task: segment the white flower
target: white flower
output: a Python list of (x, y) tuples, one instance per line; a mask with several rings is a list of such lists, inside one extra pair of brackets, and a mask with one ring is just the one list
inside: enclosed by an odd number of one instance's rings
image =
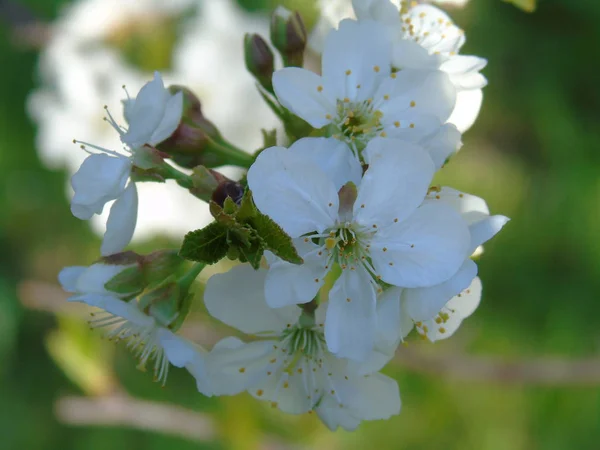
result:
[(281, 104), (316, 128), (330, 125), (334, 137), (346, 143), (358, 157), (370, 139), (377, 137), (398, 138), (420, 144), (428, 150), (434, 159), (436, 166), (440, 167), (448, 156), (457, 150), (460, 144), (460, 134), (453, 125), (445, 124), (455, 104), (455, 89), (447, 74), (436, 69), (392, 71), (392, 46), (386, 29), (376, 22), (344, 20), (340, 25), (339, 29), (331, 32), (327, 38), (322, 58), (322, 77), (302, 68), (285, 68), (276, 72), (273, 77), (274, 89)]
[(135, 99), (128, 98), (124, 104), (124, 114), (129, 126), (125, 133), (114, 121), (110, 121), (116, 130), (120, 133), (122, 142), (134, 149), (146, 145), (154, 146), (170, 137), (177, 128), (182, 118), (183, 106), (183, 96), (182, 91), (172, 95), (165, 87), (159, 72), (155, 72), (153, 80), (144, 85)]
[(82, 143), (81, 148), (89, 152), (91, 148), (100, 152), (91, 154), (72, 177), (71, 182), (74, 192), (71, 207), (73, 214), (80, 219), (88, 220), (95, 214), (101, 214), (106, 203), (112, 200), (117, 200), (111, 208), (101, 249), (102, 255), (109, 255), (120, 251), (129, 244), (134, 233), (137, 220), (138, 196), (136, 184), (129, 180), (133, 158), (137, 149), (145, 145), (155, 145), (167, 138), (175, 131), (181, 119), (183, 104), (183, 98), (181, 92), (172, 96), (164, 86), (160, 74), (156, 72), (152, 81), (145, 84), (135, 99), (128, 98), (126, 106), (129, 130), (118, 125), (107, 109), (107, 120), (120, 135), (122, 140), (129, 147), (123, 147), (126, 155), (88, 143)]
[(465, 41), (464, 32), (455, 25), (445, 12), (434, 6), (421, 4), (410, 8), (406, 14), (400, 14), (397, 6), (388, 0), (353, 0), (354, 9), (359, 20), (375, 20), (390, 31), (394, 45), (393, 56), (393, 66), (399, 69), (421, 69), (440, 70), (448, 74), (458, 92), (454, 111), (448, 121), (456, 125), (462, 133), (470, 128), (478, 116), (482, 100), (482, 89), (488, 82), (479, 72), (487, 65), (487, 60), (474, 56), (467, 56), (458, 54)]
[[(477, 265), (468, 256), (456, 274), (444, 282), (433, 286), (417, 288), (404, 288), (391, 287), (381, 296), (387, 299), (393, 299), (401, 304), (396, 319), (401, 337), (405, 336), (415, 326), (418, 332), (433, 341), (450, 337), (460, 325), (461, 321), (472, 313), (479, 303), (481, 295), (481, 283), (477, 276)], [(455, 209), (469, 226), (471, 240), (468, 251), (469, 255), (500, 231), (509, 219), (501, 215), (490, 216), (489, 209), (484, 199), (446, 187), (430, 189), (424, 204), (445, 204)]]
[(323, 327), (324, 306), (317, 307), (314, 320), (302, 315), (298, 306), (288, 306), (276, 309), (268, 308), (264, 294), (265, 270), (254, 271), (249, 265), (239, 265), (224, 274), (213, 275), (209, 280), (205, 292), (205, 303), (210, 314), (225, 323), (243, 332), (256, 335), (262, 339), (247, 343), (235, 338), (226, 338), (216, 345), (206, 359), (215, 395), (232, 395), (246, 390), (257, 399), (268, 401), (286, 413), (301, 414), (314, 410), (331, 430), (341, 426), (347, 429), (355, 429), (362, 420), (384, 419), (399, 413), (400, 401), (397, 382), (377, 372), (390, 358), (373, 365), (368, 375), (357, 373), (348, 361), (337, 358), (327, 350), (324, 340)]
[(97, 264), (88, 267), (77, 266), (64, 268), (59, 275), (59, 280), (66, 291), (75, 293), (68, 301), (77, 301), (102, 310), (90, 314), (94, 317), (89, 323), (93, 328), (110, 327), (106, 334), (109, 339), (122, 340), (127, 342), (127, 346), (140, 360), (139, 368), (144, 369), (148, 361), (153, 359), (155, 362), (153, 367), (155, 379), (165, 385), (170, 363), (177, 367), (184, 367), (196, 378), (198, 390), (206, 395), (211, 395), (206, 372), (204, 350), (183, 338), (175, 334), (152, 317), (138, 309), (136, 300), (125, 301), (119, 298), (115, 293), (107, 291), (104, 286), (111, 278), (128, 267)]
[[(468, 255), (470, 237), (466, 223), (452, 207), (444, 204), (423, 203), (435, 168), (431, 158), (417, 146), (390, 139), (376, 139), (370, 142), (364, 153), (369, 166), (361, 180), (361, 167), (355, 159), (347, 156), (342, 144), (332, 147), (329, 140), (305, 138), (296, 142), (290, 150), (274, 147), (263, 151), (248, 172), (248, 183), (258, 208), (278, 223), (292, 238), (305, 263), (296, 265), (272, 258), (266, 282), (266, 300), (272, 308), (294, 303), (306, 303), (313, 299), (322, 285), (327, 274), (337, 263), (343, 271), (330, 292), (325, 332), (328, 348), (340, 357), (362, 360), (370, 353), (374, 345), (376, 325), (375, 312), (376, 295), (380, 280), (391, 285), (409, 288), (433, 286), (449, 279), (456, 273)], [(347, 181), (352, 181), (358, 189), (354, 196), (349, 186), (342, 187)]]

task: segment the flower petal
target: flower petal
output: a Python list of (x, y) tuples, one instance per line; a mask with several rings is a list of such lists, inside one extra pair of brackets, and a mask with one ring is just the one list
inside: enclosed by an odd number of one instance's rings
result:
[(130, 174), (131, 166), (130, 159), (123, 157), (115, 157), (103, 153), (90, 155), (86, 158), (77, 172), (72, 176), (71, 181), (74, 193), (71, 205), (71, 211), (77, 217), (84, 220), (90, 219), (93, 214), (100, 214), (104, 207), (105, 203), (118, 197), (122, 194)]
[(388, 0), (352, 0), (352, 6), (357, 18), (359, 21), (372, 20), (384, 25), (398, 27), (400, 26), (400, 17), (398, 8)]
[(433, 161), (436, 169), (440, 169), (444, 165), (448, 158), (456, 152), (462, 145), (462, 136), (454, 124), (448, 123), (439, 128), (436, 132), (431, 135), (426, 137), (420, 141), (421, 144), (429, 154)]
[(340, 22), (339, 29), (331, 31), (326, 40), (322, 58), (322, 67), (324, 91), (331, 97), (337, 99), (348, 98), (352, 101), (363, 101), (373, 96), (381, 80), (390, 74), (391, 68), (391, 43), (386, 29), (374, 21), (355, 21), (347, 19)]
[(458, 90), (480, 90), (487, 84), (487, 80), (479, 73), (487, 64), (487, 60), (475, 56), (459, 55), (455, 55), (440, 65), (440, 70), (448, 73)]
[(153, 132), (148, 142), (149, 145), (155, 146), (170, 137), (178, 127), (181, 121), (183, 112), (183, 93), (180, 91), (170, 97), (166, 104), (163, 117), (157, 127)]
[(309, 160), (302, 157), (296, 153), (280, 147), (273, 147), (263, 151), (248, 171), (248, 184), (253, 193), (254, 201), (261, 212), (268, 215), (274, 220), (293, 238), (315, 231), (321, 232), (332, 225), (337, 217), (338, 207), (338, 198), (336, 186), (319, 167)]
[(447, 73), (437, 70), (426, 70), (406, 69), (396, 73), (394, 78), (388, 77), (380, 86), (375, 97), (382, 98), (387, 95), (390, 99), (381, 104), (380, 109), (385, 116), (391, 117), (402, 122), (406, 117), (406, 113), (433, 116), (439, 119), (441, 123), (445, 123), (455, 107), (456, 99), (456, 89)]
[(77, 292), (77, 282), (80, 276), (88, 270), (88, 267), (84, 266), (72, 266), (70, 267), (66, 267), (62, 269), (58, 276), (59, 282), (64, 290), (68, 292)]
[(273, 345), (276, 345), (277, 341), (258, 341), (246, 343), (228, 338), (216, 345), (205, 359), (210, 373), (210, 380), (214, 395), (233, 395), (251, 388), (266, 379), (270, 360), (274, 354)]
[(117, 201), (112, 205), (109, 217), (107, 221), (105, 235), (101, 247), (101, 254), (104, 256), (113, 254), (121, 251), (129, 244), (134, 233), (137, 220), (138, 206), (138, 197), (135, 183), (131, 182)]
[(289, 305), (307, 303), (315, 297), (325, 281), (325, 277), (329, 270), (326, 266), (328, 262), (327, 256), (322, 254), (320, 247), (305, 238), (294, 239), (294, 244), (299, 254), (303, 259), (304, 263), (299, 265), (289, 263), (277, 257), (269, 258), (269, 270), (266, 277), (265, 286), (266, 303), (272, 308), (279, 308)]
[(477, 266), (471, 259), (467, 259), (456, 274), (446, 281), (435, 286), (423, 288), (405, 289), (402, 296), (405, 310), (413, 321), (425, 321), (434, 318), (438, 313), (455, 295), (459, 294), (470, 285), (472, 281), (477, 275)]
[(289, 149), (292, 152), (296, 152), (303, 157), (313, 162), (331, 179), (338, 190), (349, 181), (359, 186), (363, 171), (360, 163), (353, 155), (351, 151), (345, 143), (333, 138), (303, 138), (295, 142)]
[(342, 273), (329, 293), (329, 303), (326, 316), (325, 327), (325, 337), (329, 350), (338, 357), (361, 361), (366, 360), (373, 349), (377, 325), (376, 304), (376, 296), (370, 275), (362, 267), (355, 270), (347, 268)]
[(269, 376), (265, 378), (261, 382), (249, 389), (249, 393), (258, 400), (270, 401), (272, 406), (277, 408), (284, 412), (291, 414), (302, 414), (307, 412), (312, 408), (313, 404), (311, 397), (305, 388), (304, 379), (305, 375), (299, 374), (295, 371), (284, 372), (279, 376)]
[(236, 266), (225, 273), (212, 275), (208, 280), (204, 294), (204, 301), (209, 314), (226, 324), (248, 334), (255, 334), (263, 332), (279, 332), (284, 329), (288, 323), (296, 323), (301, 311), (295, 306), (274, 309), (267, 306), (265, 298), (265, 278), (268, 271), (263, 269), (256, 271), (249, 265), (244, 264)]
[(409, 218), (379, 231), (371, 241), (371, 255), (375, 269), (385, 282), (397, 286), (411, 288), (433, 286), (447, 280), (457, 272), (467, 257), (470, 240), (470, 235), (466, 224), (457, 212), (448, 205), (425, 203)]
[(381, 226), (393, 222), (396, 218), (400, 222), (413, 213), (423, 200), (425, 196), (434, 173), (434, 165), (430, 157), (421, 149), (415, 145), (387, 138), (376, 138), (369, 142), (365, 152), (369, 166), (360, 185), (357, 199), (354, 205), (354, 216), (356, 221), (362, 225), (370, 227), (374, 225)]
[(327, 116), (336, 114), (335, 105), (335, 99), (331, 97), (322, 87), (323, 82), (320, 76), (308, 70), (294, 67), (290, 67), (276, 71), (273, 75), (272, 79), (274, 90), (281, 105), (316, 128), (320, 128), (330, 123), (332, 118)]
[(475, 223), (489, 216), (489, 209), (486, 203), (482, 198), (447, 187), (441, 187), (441, 190), (433, 190), (427, 194), (425, 202), (440, 203), (447, 204), (459, 212), (468, 225)]
[(75, 287), (74, 292), (86, 293), (107, 294), (114, 296), (117, 295), (105, 289), (105, 284), (117, 275), (131, 266), (113, 265), (98, 263), (90, 266), (84, 271), (80, 273), (75, 285), (70, 287)]
[(481, 89), (474, 89), (470, 90), (464, 90), (457, 93), (456, 105), (451, 115), (448, 119), (448, 122), (454, 124), (461, 133), (463, 133), (470, 129), (478, 117), (481, 107), (483, 99), (483, 93)]
[(471, 235), (471, 240), (470, 253), (473, 253), (479, 245), (483, 244), (497, 234), (510, 219), (501, 215), (494, 215), (496, 216), (491, 216), (474, 223), (469, 226), (469, 230)]

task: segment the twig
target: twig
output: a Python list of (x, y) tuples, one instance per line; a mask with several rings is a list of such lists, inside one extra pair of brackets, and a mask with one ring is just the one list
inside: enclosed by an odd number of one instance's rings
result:
[(79, 397), (65, 397), (58, 399), (55, 405), (55, 413), (58, 420), (69, 425), (82, 426), (88, 425), (101, 426), (122, 426), (179, 436), (195, 441), (209, 441), (214, 439), (216, 435), (214, 423), (208, 416), (177, 406), (134, 399), (125, 395), (95, 398)]
[(533, 358), (526, 360), (507, 360), (496, 357), (489, 357), (471, 356), (464, 354), (443, 352), (444, 354), (428, 352), (418, 347), (413, 348), (409, 347), (399, 349), (394, 360), (402, 366), (414, 371), (462, 381), (473, 381), (485, 383), (520, 384), (528, 384), (552, 386), (567, 385), (588, 385), (595, 386), (600, 385), (600, 358), (595, 357), (579, 359), (549, 358), (550, 357)]

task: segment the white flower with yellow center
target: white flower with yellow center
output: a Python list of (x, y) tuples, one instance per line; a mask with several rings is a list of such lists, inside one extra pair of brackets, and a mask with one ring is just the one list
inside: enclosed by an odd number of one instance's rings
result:
[(95, 264), (89, 267), (77, 266), (64, 268), (59, 275), (59, 280), (64, 290), (75, 294), (68, 300), (84, 303), (101, 311), (91, 313), (92, 318), (89, 323), (92, 328), (109, 328), (105, 335), (111, 340), (127, 342), (127, 346), (139, 359), (139, 368), (144, 370), (149, 360), (154, 360), (153, 368), (155, 380), (165, 384), (170, 363), (177, 367), (184, 367), (196, 378), (198, 390), (206, 395), (211, 395), (205, 364), (205, 351), (200, 347), (177, 335), (158, 319), (144, 312), (139, 308), (136, 300), (125, 301), (126, 295), (119, 296), (105, 288), (105, 284), (112, 278), (130, 266), (120, 266), (100, 264)]
[[(101, 249), (102, 255), (109, 255), (120, 251), (131, 241), (137, 221), (138, 197), (136, 185), (130, 179), (133, 158), (137, 149), (145, 145), (155, 145), (168, 138), (178, 126), (182, 116), (183, 100), (181, 92), (173, 95), (165, 88), (159, 73), (155, 72), (154, 80), (144, 85), (135, 99), (128, 98), (125, 104), (126, 117), (129, 123), (128, 130), (117, 124), (107, 109), (107, 120), (120, 135), (122, 142), (127, 145), (123, 148), (124, 154), (85, 142), (73, 141), (80, 144), (82, 149), (90, 153), (71, 180), (74, 193), (71, 204), (71, 212), (80, 219), (88, 220), (95, 214), (101, 214), (106, 203), (116, 199), (111, 208)], [(100, 153), (91, 153), (91, 148)]]
[(323, 330), (324, 306), (317, 307), (314, 318), (303, 314), (300, 308), (295, 305), (274, 309), (268, 307), (264, 294), (266, 270), (254, 271), (249, 265), (240, 265), (223, 274), (214, 275), (209, 279), (205, 293), (205, 303), (209, 313), (226, 324), (236, 328), (245, 333), (256, 335), (258, 340), (246, 343), (236, 338), (227, 338), (217, 343), (206, 359), (214, 395), (231, 395), (247, 391), (257, 399), (270, 402), (271, 406), (293, 415), (315, 411), (331, 429), (341, 426), (347, 429), (355, 429), (362, 420), (385, 419), (400, 412), (400, 401), (397, 383), (392, 379), (376, 372), (389, 360), (381, 361), (367, 374), (359, 374), (347, 360), (338, 359), (327, 350)]
[(454, 24), (448, 15), (437, 7), (413, 2), (403, 2), (406, 9), (401, 13), (396, 5), (389, 0), (353, 0), (354, 11), (359, 20), (376, 21), (389, 31), (394, 46), (392, 62), (396, 69), (419, 69), (440, 70), (448, 74), (457, 91), (456, 106), (448, 121), (456, 125), (462, 133), (470, 128), (478, 116), (482, 101), (482, 89), (487, 83), (486, 78), (479, 73), (488, 63), (485, 59), (474, 56), (458, 55), (465, 42), (464, 32)]
[(258, 208), (273, 219), (292, 237), (304, 263), (296, 265), (271, 257), (265, 292), (268, 305), (275, 307), (310, 302), (317, 294), (327, 274), (335, 267), (341, 268), (341, 274), (330, 291), (325, 332), (328, 349), (338, 356), (363, 361), (373, 349), (376, 331), (376, 295), (381, 282), (407, 288), (428, 287), (444, 282), (456, 273), (467, 256), (470, 238), (467, 224), (453, 208), (444, 204), (423, 203), (434, 172), (434, 164), (426, 152), (416, 146), (391, 139), (373, 139), (365, 149), (364, 156), (369, 165), (361, 180), (361, 166), (341, 145), (331, 146), (331, 140), (306, 138), (296, 142), (290, 149), (275, 147), (263, 151), (248, 172), (248, 183)]
[(329, 125), (332, 136), (343, 142), (360, 158), (362, 151), (371, 139), (378, 137), (398, 138), (407, 141), (421, 144), (431, 155), (438, 168), (460, 146), (460, 134), (453, 125), (445, 124), (455, 105), (455, 89), (447, 74), (438, 70), (404, 70), (397, 72), (392, 71), (392, 43), (386, 29), (376, 22), (343, 20), (338, 29), (328, 35), (322, 57), (322, 76), (305, 69), (292, 67), (277, 71), (273, 76), (273, 85), (278, 98), (282, 105), (317, 129)]

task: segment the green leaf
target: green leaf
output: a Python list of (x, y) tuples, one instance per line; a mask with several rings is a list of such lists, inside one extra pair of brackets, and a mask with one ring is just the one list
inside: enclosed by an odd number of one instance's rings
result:
[(228, 243), (231, 245), (240, 245), (246, 248), (250, 248), (252, 244), (252, 241), (256, 240), (257, 236), (256, 232), (248, 226), (239, 224), (234, 228), (230, 228), (228, 236)]
[(506, 2), (511, 3), (523, 10), (523, 11), (528, 12), (534, 12), (536, 8), (536, 0), (503, 0)]
[(251, 246), (248, 248), (239, 247), (239, 258), (241, 262), (247, 262), (257, 271), (260, 267), (262, 257), (264, 253), (265, 247), (261, 239), (258, 238), (253, 241)]
[(301, 264), (304, 262), (297, 252), (289, 235), (286, 234), (283, 229), (268, 216), (260, 213), (259, 213), (249, 221), (264, 242), (265, 248), (284, 260), (294, 264)]
[(207, 264), (214, 264), (226, 256), (229, 246), (227, 240), (227, 228), (218, 222), (213, 222), (204, 228), (199, 230), (193, 231), (186, 235), (179, 254), (186, 259), (199, 262), (203, 262)]
[(139, 292), (143, 290), (146, 284), (145, 278), (143, 273), (139, 266), (135, 266), (124, 270), (112, 278), (105, 284), (105, 288), (110, 291), (120, 294), (131, 294)]

